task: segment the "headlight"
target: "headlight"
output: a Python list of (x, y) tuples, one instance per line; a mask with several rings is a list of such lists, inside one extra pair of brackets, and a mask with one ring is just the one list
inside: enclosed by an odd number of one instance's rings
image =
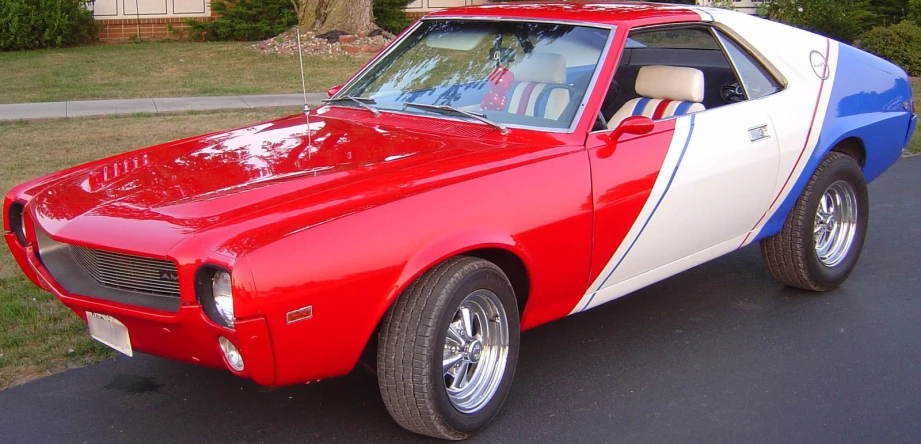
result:
[(9, 207), (8, 218), (11, 230), (14, 234), (21, 245), (26, 247), (27, 241), (25, 234), (25, 217), (23, 216), (24, 206), (21, 202), (16, 202)]
[(234, 313), (231, 276), (229, 271), (210, 265), (205, 265), (199, 269), (196, 275), (196, 294), (204, 312), (213, 322), (234, 329)]
[(232, 295), (231, 278), (230, 273), (223, 271), (217, 271), (212, 278), (212, 293), (217, 311), (228, 326), (232, 326), (234, 320), (233, 299)]

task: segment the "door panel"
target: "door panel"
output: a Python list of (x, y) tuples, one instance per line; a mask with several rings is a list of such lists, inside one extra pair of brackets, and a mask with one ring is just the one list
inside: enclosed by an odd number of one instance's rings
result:
[(602, 159), (600, 152), (612, 144), (610, 132), (590, 134), (588, 147), (591, 165), (595, 227), (590, 282), (595, 282), (635, 224), (649, 199), (661, 170), (673, 138), (675, 129), (675, 119), (657, 122), (654, 130), (646, 135), (630, 137), (626, 136), (617, 143), (615, 151), (608, 157)]
[[(617, 142), (615, 153), (621, 152), (623, 157), (600, 158), (598, 145), (608, 144), (599, 136), (591, 136), (589, 148), (596, 209), (594, 226), (596, 242), (593, 258), (593, 280), (586, 295), (573, 311), (581, 311), (623, 295), (618, 291), (603, 291), (613, 286), (706, 250), (709, 254), (698, 256), (708, 258), (733, 250), (726, 242), (748, 232), (768, 207), (776, 185), (779, 149), (770, 119), (759, 101), (744, 102), (657, 123), (657, 130), (667, 124), (674, 125), (663, 157), (660, 152), (664, 140), (655, 139), (658, 134)], [(626, 162), (633, 150), (648, 150), (646, 162), (652, 162), (656, 155), (663, 159), (640, 212), (631, 211), (636, 200), (621, 199), (607, 204), (601, 199), (623, 185), (624, 169), (635, 168)], [(608, 232), (621, 233), (625, 224), (631, 226), (620, 242)], [(684, 261), (682, 270), (695, 265)], [(651, 273), (659, 280), (662, 273)], [(636, 185), (648, 186), (648, 180)]]

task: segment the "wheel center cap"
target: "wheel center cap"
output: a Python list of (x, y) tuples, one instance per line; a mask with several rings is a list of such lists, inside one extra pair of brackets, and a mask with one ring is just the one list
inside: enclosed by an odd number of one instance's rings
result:
[(482, 351), (482, 343), (478, 340), (473, 340), (468, 344), (466, 353), (468, 358), (470, 362), (475, 363), (479, 361), (481, 357)]

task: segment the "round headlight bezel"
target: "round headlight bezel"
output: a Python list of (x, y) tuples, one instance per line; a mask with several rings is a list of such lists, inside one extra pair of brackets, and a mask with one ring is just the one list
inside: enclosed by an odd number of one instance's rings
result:
[(221, 335), (218, 341), (226, 362), (231, 369), (237, 372), (242, 372), (246, 366), (241, 353), (231, 341)]
[(217, 324), (234, 330), (234, 314), (231, 272), (226, 269), (211, 265), (205, 265), (197, 272), (196, 281), (196, 291), (199, 302), (206, 315)]

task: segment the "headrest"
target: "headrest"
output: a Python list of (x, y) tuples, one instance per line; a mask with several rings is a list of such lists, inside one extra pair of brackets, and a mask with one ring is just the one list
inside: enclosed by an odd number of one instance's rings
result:
[(517, 81), (524, 82), (555, 83), (565, 83), (566, 79), (566, 64), (565, 60), (561, 55), (554, 53), (531, 53), (524, 58), (521, 62), (510, 68)]
[(700, 103), (704, 98), (704, 72), (694, 68), (653, 65), (642, 67), (638, 72), (635, 89), (640, 96), (652, 98)]

